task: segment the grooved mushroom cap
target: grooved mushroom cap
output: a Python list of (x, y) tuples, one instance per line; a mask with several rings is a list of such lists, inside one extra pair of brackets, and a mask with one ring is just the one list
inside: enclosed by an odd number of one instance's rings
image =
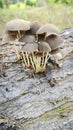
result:
[(32, 35), (24, 35), (23, 37), (19, 39), (20, 42), (31, 43), (35, 42), (35, 37)]
[(23, 52), (27, 52), (32, 53), (36, 51), (38, 51), (38, 44), (36, 43), (26, 43), (24, 47), (22, 48), (23, 50)]
[(41, 25), (39, 21), (33, 21), (32, 23), (31, 21), (30, 28), (30, 33), (35, 34), (36, 34), (37, 30), (41, 27)]
[(49, 34), (58, 34), (59, 32), (59, 31), (55, 25), (51, 24), (46, 24), (42, 26), (41, 26), (37, 32), (35, 33), (39, 35), (40, 34), (44, 34), (42, 33)]
[[(13, 35), (17, 35), (18, 33), (18, 31), (13, 31), (5, 30), (4, 33), (5, 34)], [(21, 35), (25, 34), (25, 31), (23, 30), (21, 31), (20, 32)]]
[(51, 50), (51, 49), (48, 43), (44, 41), (42, 41), (38, 43), (38, 50), (44, 52), (50, 52)]
[(6, 25), (6, 30), (11, 31), (23, 31), (24, 30), (25, 31), (30, 29), (30, 23), (31, 22), (20, 19), (16, 19), (9, 21)]
[(48, 36), (46, 39), (46, 40), (51, 48), (51, 50), (54, 50), (60, 47), (63, 42), (62, 38), (58, 35), (53, 35), (55, 34)]

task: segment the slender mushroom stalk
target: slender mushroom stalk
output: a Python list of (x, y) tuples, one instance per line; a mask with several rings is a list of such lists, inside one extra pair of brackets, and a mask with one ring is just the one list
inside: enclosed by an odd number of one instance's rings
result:
[(32, 68), (35, 70), (35, 65), (33, 61), (33, 53), (31, 53), (29, 59), (30, 57), (30, 63)]
[(30, 67), (29, 55), (29, 52), (24, 53), (26, 54), (27, 66), (28, 67)]
[(18, 39), (22, 38), (21, 37), (21, 34), (19, 29), (18, 31)]
[(22, 55), (25, 67), (26, 65), (27, 67), (27, 63), (25, 59), (25, 55), (23, 51), (22, 50)]
[(19, 55), (18, 47), (14, 44), (13, 46), (15, 50), (18, 60), (22, 59), (21, 58), (20, 53)]
[(47, 52), (46, 51), (45, 59), (43, 67), (44, 69), (46, 65), (48, 60), (49, 53)]
[[(37, 54), (33, 53), (31, 58), (30, 56), (31, 63), (35, 72), (35, 73), (39, 73), (46, 72), (46, 66), (48, 58), (48, 53), (42, 52), (37, 52), (35, 53)], [(42, 59), (42, 57), (43, 57), (43, 58)]]
[[(26, 21), (22, 19), (15, 19), (10, 21), (6, 24), (4, 32), (5, 32), (5, 33), (3, 37), (4, 38), (6, 33), (7, 35), (8, 33), (8, 39), (6, 40), (10, 41), (14, 41), (14, 39), (17, 40), (18, 39), (19, 40), (23, 35), (25, 30), (26, 31), (30, 29), (30, 22)], [(11, 37), (12, 35), (12, 39)], [(9, 37), (10, 37), (10, 38), (9, 39)]]

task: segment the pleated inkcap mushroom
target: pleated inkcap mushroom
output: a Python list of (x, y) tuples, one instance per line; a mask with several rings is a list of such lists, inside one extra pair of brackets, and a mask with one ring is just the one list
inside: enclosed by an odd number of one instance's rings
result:
[(23, 52), (34, 53), (32, 52), (38, 51), (38, 44), (36, 43), (28, 43), (30, 42), (26, 43), (25, 44), (22, 48)]
[(42, 26), (41, 26), (36, 33), (38, 36), (38, 41), (39, 39), (40, 35), (42, 39), (46, 37), (44, 36), (47, 36), (49, 33), (49, 35), (54, 34), (58, 34), (59, 32), (58, 28), (54, 25), (52, 24), (46, 24)]
[(20, 38), (19, 41), (21, 42), (30, 43), (34, 43), (35, 41), (35, 37), (32, 35), (25, 35), (27, 34), (23, 35), (24, 36)]
[(51, 48), (51, 50), (54, 50), (60, 47), (63, 42), (62, 38), (57, 34), (50, 34), (49, 36), (49, 33), (46, 37), (46, 40), (49, 45)]
[(39, 21), (33, 21), (32, 23), (31, 21), (30, 28), (30, 33), (32, 34), (36, 34), (37, 30), (41, 27), (41, 25)]
[(28, 21), (26, 21), (22, 19), (16, 19), (9, 21), (6, 25), (6, 30), (13, 31), (25, 31), (30, 29), (30, 22)]
[[(60, 51), (59, 46), (61, 45), (62, 41), (61, 37), (59, 35), (59, 30), (52, 24), (46, 24), (42, 26), (40, 24), (38, 21), (28, 22), (28, 21), (16, 19), (16, 20), (13, 20), (7, 23), (6, 28), (6, 34), (9, 36), (7, 36), (9, 40), (18, 37), (19, 46), (18, 43), (16, 46), (14, 43), (14, 48), (16, 52), (18, 59), (18, 60), (22, 60), (23, 63), (25, 67), (32, 68), (36, 72), (34, 73), (46, 72), (46, 66), (48, 62), (49, 57), (52, 55), (54, 55), (58, 57), (59, 54), (60, 56), (61, 57), (60, 53), (59, 53)], [(37, 36), (37, 40), (36, 42), (36, 37), (34, 36)], [(16, 24), (14, 24), (15, 22), (16, 21)], [(12, 37), (13, 35), (15, 37)], [(11, 37), (9, 37), (10, 35)], [(19, 22), (20, 21), (22, 22)]]
[[(30, 22), (28, 21), (26, 21), (22, 19), (15, 19), (10, 21), (6, 24), (5, 29), (5, 31), (4, 35), (7, 34), (8, 34), (6, 40), (9, 41), (7, 40), (11, 41), (15, 39), (15, 35), (17, 40), (18, 39), (19, 39), (24, 35), (25, 31), (30, 29)], [(8, 37), (9, 34), (10, 40)], [(14, 39), (11, 38), (12, 36), (13, 38)], [(4, 37), (3, 36), (3, 38), (4, 38)]]
[[(26, 43), (22, 46), (21, 47), (19, 50), (15, 44), (15, 47), (14, 48), (16, 52), (18, 59), (23, 59), (23, 60), (25, 67), (29, 67), (34, 66), (30, 63), (32, 62), (30, 59), (31, 59), (31, 55), (33, 55), (33, 53), (38, 51), (38, 44), (34, 42), (35, 43), (28, 43), (30, 42)], [(31, 62), (30, 62), (30, 61), (31, 61)]]
[(51, 48), (47, 42), (43, 41), (42, 41), (38, 43), (38, 50), (44, 52), (49, 52), (47, 53), (51, 52)]
[(49, 33), (54, 33), (58, 34), (59, 32), (58, 28), (54, 25), (52, 24), (48, 24), (50, 23), (43, 25), (42, 25), (37, 32), (37, 34), (42, 34), (44, 33), (49, 34), (47, 33), (51, 34)]

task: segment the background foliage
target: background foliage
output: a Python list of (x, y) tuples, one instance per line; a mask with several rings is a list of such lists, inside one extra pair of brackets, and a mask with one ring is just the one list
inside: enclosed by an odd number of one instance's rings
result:
[(54, 24), (60, 29), (71, 27), (73, 27), (73, 0), (0, 0), (0, 34), (2, 34), (3, 30), (5, 25), (9, 20), (17, 18), (21, 18), (23, 19), (32, 21), (33, 20), (38, 20), (42, 23), (52, 23)]

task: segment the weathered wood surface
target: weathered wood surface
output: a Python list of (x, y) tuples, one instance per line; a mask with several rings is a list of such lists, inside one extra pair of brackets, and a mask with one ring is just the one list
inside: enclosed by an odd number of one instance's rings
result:
[(62, 45), (61, 50), (63, 58), (62, 63), (63, 64), (61, 68), (51, 69), (47, 68), (47, 72), (46, 75), (42, 74), (36, 74), (31, 77), (30, 70), (23, 67), (22, 68), (22, 63), (20, 63), (16, 62), (16, 55), (13, 46), (13, 44), (4, 44), (0, 43), (0, 130), (6, 130), (7, 126), (11, 130), (39, 130), (73, 130), (73, 28), (69, 29), (66, 29), (59, 34), (64, 38), (65, 42)]

